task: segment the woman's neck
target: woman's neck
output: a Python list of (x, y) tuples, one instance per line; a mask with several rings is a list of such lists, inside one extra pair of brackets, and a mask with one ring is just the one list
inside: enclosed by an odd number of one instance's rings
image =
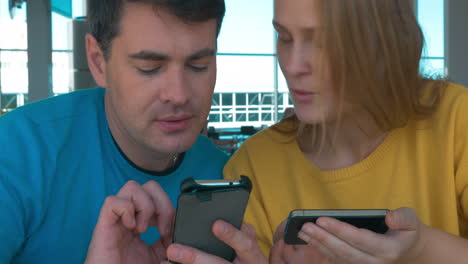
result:
[[(322, 170), (334, 170), (348, 167), (360, 162), (370, 155), (385, 139), (388, 133), (379, 129), (374, 121), (361, 115), (360, 119), (343, 117), (339, 127), (334, 123), (325, 124), (325, 129), (318, 128), (313, 132), (306, 130), (298, 137), (298, 143), (300, 148), (308, 160)], [(322, 136), (324, 130), (325, 137)]]

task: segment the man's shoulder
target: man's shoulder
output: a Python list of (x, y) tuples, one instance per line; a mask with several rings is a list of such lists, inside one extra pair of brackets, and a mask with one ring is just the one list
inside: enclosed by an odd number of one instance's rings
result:
[(92, 106), (98, 106), (99, 104), (103, 104), (104, 89), (100, 88), (95, 88), (93, 89), (82, 90), (41, 100), (36, 102), (30, 103), (16, 109), (11, 112), (4, 115), (0, 120), (0, 125), (3, 122), (13, 122), (19, 119), (26, 119), (39, 124), (45, 122), (58, 119), (63, 119), (69, 117), (75, 116), (95, 110)]
[(40, 150), (56, 148), (71, 142), (71, 137), (79, 138), (86, 133), (91, 134), (99, 127), (99, 121), (104, 114), (98, 112), (103, 110), (103, 106), (99, 106), (99, 100), (102, 100), (103, 91), (100, 89), (92, 89), (85, 91), (80, 91), (54, 97), (28, 104), (17, 109), (0, 117), (0, 142), (6, 152), (12, 152), (8, 155), (18, 152), (19, 147), (28, 148), (28, 153), (35, 153)]

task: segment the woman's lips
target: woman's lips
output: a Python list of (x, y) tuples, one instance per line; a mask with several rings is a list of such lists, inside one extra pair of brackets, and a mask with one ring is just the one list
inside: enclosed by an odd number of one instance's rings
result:
[(290, 92), (292, 96), (296, 102), (310, 102), (312, 99), (316, 94), (317, 93), (312, 92), (297, 90), (291, 90)]

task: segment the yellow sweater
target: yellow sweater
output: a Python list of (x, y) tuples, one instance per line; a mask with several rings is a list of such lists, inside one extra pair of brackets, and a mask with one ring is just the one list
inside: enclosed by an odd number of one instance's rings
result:
[[(421, 221), (433, 227), (468, 238), (468, 128), (468, 89), (455, 85), (449, 85), (436, 112), (428, 119), (421, 121), (411, 121), (403, 128), (394, 129), (374, 152), (361, 162), (346, 168), (332, 171), (322, 171), (308, 161), (300, 150), (295, 140), (270, 128), (255, 135), (245, 142), (224, 168), (224, 178), (237, 178), (241, 175), (247, 175), (252, 179), (253, 189), (247, 210), (245, 221), (255, 226), (262, 250), (267, 255), (272, 245), (272, 238), (277, 227), (293, 209), (394, 209), (405, 206), (415, 209)], [(282, 122), (277, 126), (287, 126), (289, 122)]]

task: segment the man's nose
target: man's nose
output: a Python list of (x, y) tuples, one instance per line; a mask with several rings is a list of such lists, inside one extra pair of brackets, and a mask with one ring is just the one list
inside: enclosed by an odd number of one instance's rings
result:
[(178, 105), (183, 105), (187, 103), (190, 97), (190, 91), (189, 87), (190, 83), (186, 80), (185, 73), (183, 68), (178, 68), (174, 67), (168, 71), (166, 76), (167, 80), (165, 83), (164, 87), (161, 88), (160, 98), (163, 103)]

